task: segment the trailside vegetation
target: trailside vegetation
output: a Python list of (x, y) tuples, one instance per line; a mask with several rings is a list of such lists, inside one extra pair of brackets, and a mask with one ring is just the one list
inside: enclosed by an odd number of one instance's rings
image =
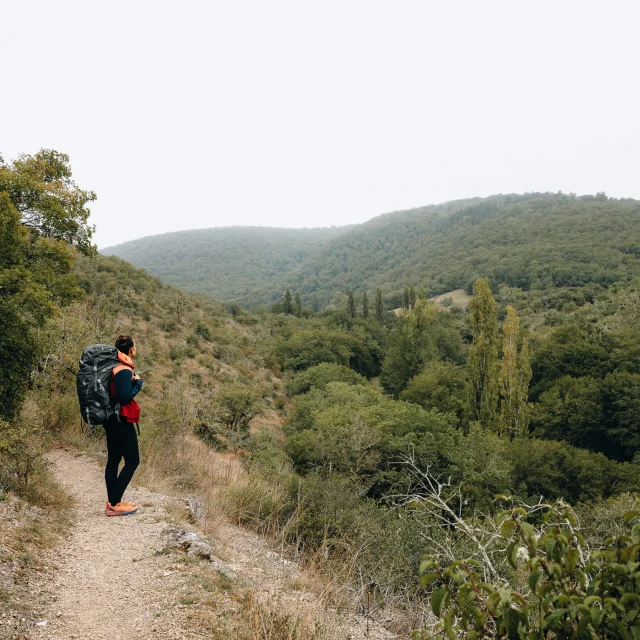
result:
[(70, 303), (79, 293), (72, 272), (73, 256), (77, 249), (88, 255), (95, 251), (90, 242), (93, 229), (87, 223), (89, 214), (88, 203), (95, 199), (95, 195), (78, 187), (73, 181), (68, 157), (51, 150), (43, 150), (32, 156), (24, 155), (10, 163), (0, 160), (0, 454), (12, 471), (5, 479), (0, 474), (0, 485), (18, 483), (26, 486), (46, 435), (38, 426), (20, 417), (21, 407), (43, 349), (40, 334), (46, 322), (62, 306)]

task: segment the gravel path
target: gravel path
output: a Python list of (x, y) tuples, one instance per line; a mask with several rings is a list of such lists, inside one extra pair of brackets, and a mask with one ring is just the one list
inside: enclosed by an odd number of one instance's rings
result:
[(58, 479), (77, 499), (75, 522), (67, 542), (56, 553), (57, 569), (34, 596), (41, 614), (28, 638), (43, 640), (75, 639), (80, 640), (183, 640), (212, 638), (211, 617), (240, 615), (237, 603), (224, 591), (213, 605), (203, 606), (196, 600), (185, 605), (181, 595), (193, 587), (194, 572), (214, 574), (221, 569), (234, 575), (233, 581), (251, 590), (257, 601), (270, 603), (272, 608), (285, 610), (295, 617), (317, 610), (333, 631), (324, 637), (339, 640), (385, 640), (393, 638), (392, 634), (358, 616), (342, 615), (324, 610), (315, 596), (296, 583), (301, 579), (300, 568), (272, 549), (267, 541), (248, 531), (228, 525), (221, 527), (213, 544), (224, 560), (214, 557), (195, 566), (180, 564), (178, 560), (184, 554), (166, 551), (169, 508), (184, 507), (179, 500), (138, 487), (129, 487), (125, 497), (139, 504), (140, 512), (129, 516), (110, 518), (104, 516), (105, 493), (103, 468), (90, 458), (67, 451), (56, 451), (48, 455)]
[(102, 468), (89, 459), (62, 451), (56, 451), (50, 457), (59, 480), (66, 484), (77, 500), (76, 521), (67, 544), (60, 552), (59, 569), (51, 586), (48, 610), (38, 623), (33, 637), (47, 639), (153, 639), (165, 640), (190, 637), (172, 600), (182, 576), (171, 569), (171, 560), (168, 556), (154, 554), (162, 545), (162, 532), (166, 524), (163, 519), (169, 498), (138, 487), (129, 487), (126, 497), (139, 505), (141, 512), (125, 517), (106, 518), (104, 514), (105, 492)]

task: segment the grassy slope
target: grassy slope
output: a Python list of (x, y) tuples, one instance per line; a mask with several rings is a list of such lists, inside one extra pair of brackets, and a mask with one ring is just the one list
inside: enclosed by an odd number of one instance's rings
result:
[(489, 276), (494, 283), (526, 288), (545, 289), (598, 283), (602, 285), (640, 275), (640, 201), (551, 194), (527, 194), (464, 200), (387, 214), (340, 233), (314, 248), (304, 242), (298, 230), (280, 230), (280, 236), (295, 244), (286, 250), (300, 250), (290, 259), (282, 257), (274, 266), (269, 263), (276, 249), (274, 230), (234, 230), (233, 251), (223, 252), (203, 241), (198, 244), (199, 254), (186, 252), (177, 259), (170, 253), (188, 237), (175, 234), (146, 238), (110, 249), (158, 276), (192, 290), (215, 292), (221, 300), (238, 302), (251, 306), (277, 299), (286, 285), (301, 290), (304, 304), (322, 308), (330, 303), (336, 293), (352, 288), (357, 292), (382, 286), (389, 306), (398, 306), (403, 287), (408, 283), (424, 286), (430, 296), (469, 286), (477, 277)]

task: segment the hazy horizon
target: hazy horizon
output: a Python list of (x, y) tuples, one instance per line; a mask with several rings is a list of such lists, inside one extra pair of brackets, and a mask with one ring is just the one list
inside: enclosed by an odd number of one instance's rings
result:
[[(156, 233), (152, 233), (109, 245), (103, 245), (98, 247), (99, 251), (122, 244), (146, 238), (162, 236), (172, 234), (187, 233), (217, 229), (266, 229), (299, 230), (329, 229), (347, 227), (353, 227), (370, 221), (378, 217), (422, 208), (430, 206), (438, 206), (461, 200), (466, 200), (475, 199), (482, 200), (493, 197), (502, 195), (506, 196), (511, 195), (526, 195), (527, 192), (521, 194), (490, 194), (487, 196), (482, 196), (466, 198), (459, 198), (442, 202), (432, 203), (428, 203), (406, 209), (398, 209), (377, 213), (359, 223), (352, 223), (338, 224), (319, 226), (288, 226), (266, 225), (255, 224), (249, 225), (218, 225), (207, 227), (201, 227), (178, 229)], [(585, 196), (594, 196), (598, 194), (594, 193), (588, 193), (580, 194), (561, 192), (565, 195), (573, 195), (578, 197)], [(606, 193), (608, 198), (614, 198), (616, 197)], [(552, 193), (550, 192), (539, 192), (542, 193)]]
[(635, 29), (640, 9), (634, 2), (540, 2), (532, 6), (500, 1), (479, 4), (469, 1), (445, 4), (412, 0), (393, 4), (377, 0), (330, 1), (321, 4), (280, 1), (112, 3), (108, 6), (65, 0), (55, 3), (36, 0), (30, 3), (8, 2), (3, 8), (6, 52), (0, 64), (5, 87), (17, 87), (3, 102), (0, 153), (8, 160), (44, 147), (68, 153), (77, 184), (98, 194), (90, 221), (97, 226), (96, 243), (103, 248), (141, 237), (183, 230), (235, 226), (306, 228), (354, 225), (388, 212), (497, 193), (558, 192), (640, 198), (636, 167), (640, 149), (637, 115), (640, 105)]

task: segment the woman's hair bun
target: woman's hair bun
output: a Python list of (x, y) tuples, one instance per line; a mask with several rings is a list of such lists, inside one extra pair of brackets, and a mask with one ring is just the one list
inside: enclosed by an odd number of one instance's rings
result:
[(119, 334), (117, 338), (115, 343), (115, 347), (121, 352), (127, 355), (132, 347), (134, 346), (134, 342), (131, 336), (122, 334)]

